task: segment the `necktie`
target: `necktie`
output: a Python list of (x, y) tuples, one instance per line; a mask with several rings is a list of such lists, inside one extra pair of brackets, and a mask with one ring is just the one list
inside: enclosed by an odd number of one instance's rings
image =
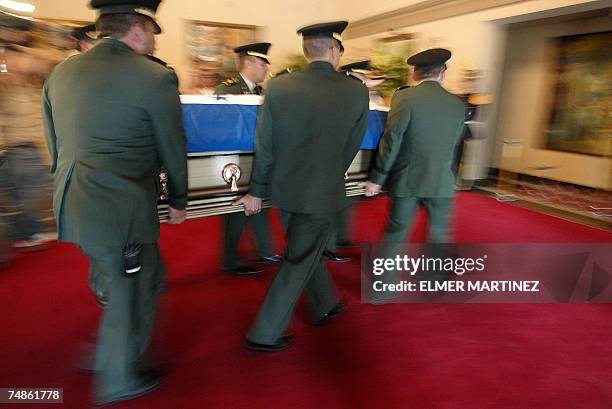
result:
[(263, 88), (261, 86), (257, 85), (254, 88), (253, 93), (256, 95), (261, 95), (262, 93)]

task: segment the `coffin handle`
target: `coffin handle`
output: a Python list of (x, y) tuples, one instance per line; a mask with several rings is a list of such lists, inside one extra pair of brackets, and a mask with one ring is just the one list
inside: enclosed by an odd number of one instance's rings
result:
[(222, 177), (225, 182), (231, 185), (231, 191), (235, 192), (239, 191), (237, 182), (241, 179), (241, 170), (238, 164), (232, 163), (227, 163), (223, 168), (222, 173)]

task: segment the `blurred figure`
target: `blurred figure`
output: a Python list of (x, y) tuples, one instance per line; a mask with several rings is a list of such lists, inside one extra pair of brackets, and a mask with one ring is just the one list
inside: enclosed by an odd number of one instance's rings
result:
[[(281, 262), (281, 257), (273, 252), (271, 248), (268, 213), (266, 209), (260, 213), (248, 217), (243, 213), (231, 213), (225, 216), (224, 232), (225, 248), (223, 264), (227, 272), (234, 275), (251, 275), (261, 273), (262, 269), (245, 265), (241, 261), (239, 253), (239, 245), (240, 239), (247, 223), (251, 223), (253, 227), (257, 244), (258, 258), (257, 262), (261, 264), (275, 264)], [(219, 95), (228, 94), (251, 94), (260, 95), (264, 92), (261, 84), (265, 81), (269, 68), (268, 51), (271, 43), (256, 43), (241, 46), (233, 49), (239, 56), (239, 68), (240, 72), (237, 77), (226, 80), (215, 89), (215, 94)]]
[[(323, 254), (330, 261), (339, 263), (351, 261), (350, 257), (343, 256), (337, 252), (338, 248), (354, 247), (356, 244), (349, 239), (350, 214), (351, 208), (356, 199), (355, 197), (346, 197), (343, 209), (339, 212), (334, 220), (330, 236)], [(370, 60), (365, 60), (347, 64), (339, 68), (341, 71), (350, 78), (360, 82), (368, 87), (369, 95), (369, 100), (371, 104), (384, 104), (382, 97), (375, 88), (385, 79), (380, 80), (380, 76), (376, 76), (376, 81), (369, 78), (373, 75), (373, 71)]]
[(61, 59), (54, 54), (47, 52), (43, 49), (33, 47), (31, 32), (32, 23), (28, 20), (5, 14), (0, 12), (0, 181), (1, 211), (6, 221), (4, 228), (5, 239), (14, 240), (12, 246), (17, 249), (29, 251), (43, 249), (54, 234), (45, 232), (43, 211), (51, 208), (51, 182), (46, 164), (42, 118), (40, 109), (42, 84), (51, 70)]
[(245, 205), (246, 214), (257, 214), (261, 209), (261, 200), (266, 198), (289, 215), (286, 247), (283, 262), (267, 293), (257, 317), (247, 335), (246, 346), (250, 350), (273, 352), (286, 348), (292, 339), (285, 332), (291, 321), (295, 304), (305, 290), (314, 310), (315, 324), (325, 325), (342, 313), (346, 307), (339, 299), (335, 285), (322, 256), (333, 218), (343, 206), (345, 194), (344, 176), (357, 152), (367, 128), (368, 112), (367, 88), (335, 71), (343, 51), (341, 33), (349, 23), (341, 21), (308, 26), (297, 31), (303, 35), (303, 51), (310, 63), (304, 70), (271, 80), (261, 111), (257, 129), (255, 161), (249, 193), (236, 202)]
[(387, 104), (380, 90), (380, 86), (384, 83), (387, 78), (384, 74), (371, 73), (367, 78), (365, 84), (369, 91), (370, 103), (377, 105), (386, 106)]
[(187, 190), (186, 148), (176, 73), (147, 58), (155, 49), (155, 35), (162, 32), (154, 17), (161, 0), (92, 0), (90, 5), (100, 13), (96, 25), (104, 39), (91, 50), (66, 60), (53, 71), (44, 88), (43, 103), (46, 135), (52, 159), (52, 170), (55, 180), (55, 208), (60, 240), (75, 243), (89, 259), (92, 268), (108, 282), (108, 305), (101, 320), (96, 355), (95, 399), (97, 404), (106, 405), (138, 397), (150, 392), (161, 384), (161, 375), (144, 358), (150, 344), (155, 320), (157, 298), (161, 290), (165, 267), (158, 249), (159, 223), (157, 208), (159, 168), (163, 165), (168, 175), (169, 224), (180, 224), (186, 219)]
[(76, 50), (81, 53), (85, 52), (94, 47), (98, 42), (98, 33), (96, 30), (95, 24), (91, 24), (81, 27), (77, 27), (73, 29), (72, 35), (76, 41)]
[(471, 94), (460, 94), (462, 95), (457, 95), (463, 102), (465, 106), (465, 122), (466, 124), (459, 142), (457, 144), (455, 149), (454, 156), (451, 168), (456, 179), (459, 177), (459, 173), (460, 167), (462, 161), (464, 148), (466, 141), (469, 141), (473, 139), (473, 136), (470, 127), (468, 123), (472, 120), (475, 114), (476, 110), (476, 106), (470, 102)]
[(477, 115), (481, 107), (490, 103), (491, 98), (489, 94), (465, 93), (457, 96), (464, 102), (465, 108), (465, 125), (462, 137), (455, 150), (454, 159), (452, 167), (453, 172), (457, 180), (457, 189), (465, 190), (469, 186), (464, 184), (465, 183), (461, 177), (460, 172), (460, 168), (463, 162), (464, 150), (467, 141), (468, 142), (477, 139), (473, 135), (471, 128), (471, 126), (476, 120)]
[(392, 200), (392, 208), (384, 239), (384, 246), (405, 242), (407, 234), (410, 230), (417, 206), (424, 205), (429, 215), (429, 240), (435, 243), (447, 243), (454, 190), (454, 180), (452, 165), (456, 146), (463, 132), (465, 115), (464, 105), (461, 100), (444, 89), (441, 84), (445, 78), (446, 62), (451, 56), (450, 51), (443, 49), (430, 49), (408, 58), (407, 63), (414, 66), (413, 78), (419, 85), (398, 90), (393, 97), (391, 109), (369, 180), (365, 182), (366, 196), (373, 196), (380, 192), (382, 185), (387, 184)]

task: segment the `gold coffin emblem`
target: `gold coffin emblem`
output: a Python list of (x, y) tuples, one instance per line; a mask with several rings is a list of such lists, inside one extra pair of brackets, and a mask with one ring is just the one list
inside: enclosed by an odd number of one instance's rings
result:
[(226, 183), (231, 184), (231, 192), (238, 192), (238, 187), (237, 182), (240, 180), (242, 172), (238, 164), (233, 163), (229, 163), (224, 166), (222, 172), (222, 178)]

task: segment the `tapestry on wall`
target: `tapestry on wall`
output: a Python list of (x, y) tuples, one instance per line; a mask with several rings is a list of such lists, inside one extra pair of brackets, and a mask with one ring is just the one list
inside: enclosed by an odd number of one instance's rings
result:
[(556, 39), (558, 55), (556, 70), (556, 86), (552, 112), (547, 133), (547, 148), (600, 156), (612, 156), (612, 94), (612, 31), (599, 33), (561, 37)]

